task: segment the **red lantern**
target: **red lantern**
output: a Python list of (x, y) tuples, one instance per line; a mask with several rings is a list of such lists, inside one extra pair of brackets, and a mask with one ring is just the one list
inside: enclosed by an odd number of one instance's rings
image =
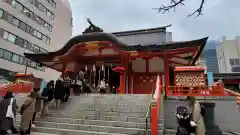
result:
[(121, 66), (118, 66), (112, 69), (112, 70), (116, 72), (123, 73), (127, 72), (126, 71), (126, 69), (125, 68)]

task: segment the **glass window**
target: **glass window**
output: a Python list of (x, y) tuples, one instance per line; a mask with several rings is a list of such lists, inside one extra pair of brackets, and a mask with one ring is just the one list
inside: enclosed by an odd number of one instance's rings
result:
[(34, 36), (37, 36), (37, 31), (34, 29), (32, 32), (33, 37)]
[(40, 39), (42, 39), (42, 34), (39, 32), (37, 32), (37, 37)]
[(44, 35), (42, 35), (42, 40), (45, 42), (47, 42), (47, 39), (47, 38), (49, 38)]
[(37, 16), (36, 19), (37, 23), (39, 23), (39, 24), (44, 26), (45, 22), (44, 20)]
[(23, 63), (23, 65), (27, 65), (27, 64), (29, 60), (26, 58), (24, 58)]
[(27, 48), (28, 41), (26, 40), (24, 40), (23, 43), (22, 47)]
[(17, 18), (13, 17), (12, 24), (17, 27), (19, 26), (19, 20)]
[(27, 48), (27, 49), (32, 51), (33, 49), (33, 47), (31, 43), (29, 42), (28, 41)]
[(25, 23), (21, 21), (20, 22), (19, 28), (23, 30), (24, 31), (26, 31), (27, 27), (26, 23)]
[(3, 12), (4, 12), (1, 8), (0, 11), (0, 18), (4, 17), (3, 16)]
[(16, 36), (10, 33), (8, 35), (8, 41), (9, 41), (13, 43), (15, 43), (16, 37)]
[(13, 54), (12, 57), (12, 61), (15, 62), (19, 63), (20, 57), (19, 55), (15, 54)]
[(13, 17), (12, 15), (8, 15), (8, 22), (11, 23), (12, 23)]
[(46, 14), (47, 10), (43, 5), (39, 3), (38, 8), (39, 6), (39, 10)]
[(16, 0), (12, 0), (12, 5), (11, 3), (12, 7), (16, 8), (17, 3)]
[(40, 49), (38, 46), (34, 45), (34, 52), (39, 53)]
[(51, 33), (52, 31), (52, 27), (53, 26), (49, 25), (49, 29), (48, 29)]
[(15, 7), (18, 11), (23, 12), (23, 7), (24, 9), (23, 5), (17, 2)]
[(21, 46), (23, 45), (24, 41), (22, 38), (18, 37), (16, 37), (16, 39), (15, 44)]
[(26, 25), (26, 32), (31, 33), (31, 27), (28, 25)]
[(19, 59), (19, 64), (23, 64), (24, 60), (24, 57), (20, 56)]
[(2, 49), (0, 49), (0, 57), (2, 58), (4, 54), (4, 50)]
[(27, 17), (31, 17), (32, 16), (32, 12), (28, 9), (24, 7), (23, 12)]
[(4, 50), (3, 58), (7, 60), (11, 60), (12, 58), (12, 52), (10, 52), (6, 50)]
[(47, 39), (46, 43), (49, 44), (50, 44), (50, 38), (47, 38)]
[(3, 39), (7, 39), (8, 37), (8, 32), (6, 31), (4, 31)]

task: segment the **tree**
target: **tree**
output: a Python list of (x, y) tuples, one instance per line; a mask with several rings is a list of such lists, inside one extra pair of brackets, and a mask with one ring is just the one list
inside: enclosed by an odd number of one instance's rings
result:
[[(158, 10), (159, 13), (163, 13), (163, 14), (167, 11), (169, 12), (172, 8), (175, 12), (175, 8), (180, 5), (184, 5), (184, 2), (188, 0), (170, 0), (170, 4), (168, 5), (162, 5), (162, 6), (158, 8), (154, 8), (152, 9)], [(203, 5), (205, 4), (205, 0), (201, 0), (201, 2), (198, 9), (197, 9), (193, 12), (186, 17), (188, 17), (192, 16), (199, 17), (201, 14), (202, 16)]]

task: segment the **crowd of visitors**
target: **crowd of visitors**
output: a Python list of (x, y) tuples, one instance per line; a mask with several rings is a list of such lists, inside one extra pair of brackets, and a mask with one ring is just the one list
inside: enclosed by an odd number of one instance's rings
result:
[[(14, 93), (10, 92), (10, 91), (5, 94), (0, 102), (0, 135), (16, 134), (20, 133), (20, 135), (30, 134), (32, 129), (30, 128), (35, 127), (34, 122), (37, 114), (40, 113), (40, 117), (45, 117), (48, 111), (48, 107), (50, 102), (54, 101), (54, 108), (58, 108), (60, 104), (60, 102), (64, 103), (68, 101), (70, 93), (70, 85), (69, 85), (60, 79), (59, 80), (58, 79), (54, 85), (54, 81), (49, 81), (41, 93), (40, 88), (33, 88), (33, 90), (24, 100), (23, 104), (19, 107), (18, 106), (16, 102), (16, 100), (14, 96)], [(19, 112), (21, 116), (20, 128), (19, 131), (14, 127), (14, 123), (16, 119), (16, 115), (18, 111)]]

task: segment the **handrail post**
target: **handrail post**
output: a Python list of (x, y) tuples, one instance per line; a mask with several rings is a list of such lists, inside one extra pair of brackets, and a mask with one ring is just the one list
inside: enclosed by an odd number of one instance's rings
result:
[(151, 135), (158, 135), (158, 117), (157, 104), (155, 100), (152, 100), (151, 103)]

